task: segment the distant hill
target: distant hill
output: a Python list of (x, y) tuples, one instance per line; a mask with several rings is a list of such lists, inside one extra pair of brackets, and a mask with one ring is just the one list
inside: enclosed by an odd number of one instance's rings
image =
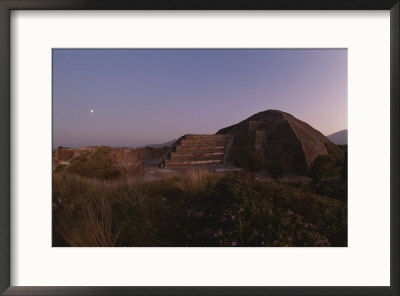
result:
[(158, 144), (150, 144), (145, 146), (145, 147), (158, 148), (162, 148), (168, 146), (166, 147), (171, 147), (177, 140), (178, 139), (174, 139), (172, 140), (164, 143)]
[(347, 145), (348, 141), (347, 142), (348, 136), (348, 130), (346, 129), (344, 130), (342, 130), (327, 136), (327, 138), (335, 144), (338, 145)]

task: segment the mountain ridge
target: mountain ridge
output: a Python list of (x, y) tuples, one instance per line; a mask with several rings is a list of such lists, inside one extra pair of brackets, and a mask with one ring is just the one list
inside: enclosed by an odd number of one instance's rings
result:
[(347, 145), (348, 143), (348, 130), (346, 129), (344, 129), (326, 136), (330, 141), (337, 145)]

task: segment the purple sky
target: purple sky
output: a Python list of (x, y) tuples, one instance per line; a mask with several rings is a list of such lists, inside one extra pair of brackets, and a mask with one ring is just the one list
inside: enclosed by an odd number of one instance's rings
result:
[(221, 128), (234, 124), (258, 112), (270, 109), (278, 109), (289, 113), (327, 135), (347, 128), (347, 49), (327, 50), (281, 50), (208, 50), (130, 50), (90, 50), (54, 49), (53, 54), (53, 147), (63, 146), (80, 147), (93, 145), (126, 146), (132, 147), (166, 142), (188, 133), (215, 133)]

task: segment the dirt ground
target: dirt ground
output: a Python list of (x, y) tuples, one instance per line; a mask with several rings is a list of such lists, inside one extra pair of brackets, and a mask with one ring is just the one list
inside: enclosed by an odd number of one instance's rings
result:
[[(145, 166), (145, 170), (143, 172), (143, 180), (147, 181), (151, 181), (156, 180), (167, 177), (180, 176), (187, 174), (187, 172), (196, 169), (204, 169), (217, 174), (223, 174), (229, 172), (236, 172), (243, 171), (243, 169), (230, 164), (218, 164), (202, 165), (190, 166), (170, 167), (162, 168), (159, 166), (160, 162), (160, 159), (153, 159), (149, 160), (141, 160)], [(283, 176), (280, 181), (286, 182), (308, 182), (312, 180), (307, 177), (294, 174), (288, 174)], [(256, 179), (260, 181), (275, 181), (269, 174), (267, 170), (260, 170), (259, 172), (255, 172)]]

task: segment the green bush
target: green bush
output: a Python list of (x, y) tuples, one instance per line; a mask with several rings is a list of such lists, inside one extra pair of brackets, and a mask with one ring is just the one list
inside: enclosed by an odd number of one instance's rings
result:
[(263, 152), (259, 151), (250, 151), (247, 156), (247, 160), (246, 158), (248, 168), (252, 171), (258, 171), (263, 168), (265, 168), (266, 162), (265, 157)]
[(278, 162), (272, 162), (267, 165), (267, 169), (271, 177), (275, 179), (279, 179), (282, 177), (284, 173), (288, 171), (287, 164), (281, 161), (276, 161)]
[(85, 153), (75, 158), (67, 169), (68, 173), (76, 174), (84, 177), (88, 177), (106, 179), (114, 179), (120, 177), (120, 171), (114, 167), (113, 168), (114, 163), (112, 158), (110, 154), (111, 148), (109, 147), (102, 147), (93, 153), (94, 154)]
[(336, 165), (336, 161), (335, 157), (329, 154), (325, 154), (327, 155), (319, 155), (313, 162), (310, 168), (310, 177), (314, 180), (312, 181), (317, 182), (323, 178), (332, 176), (335, 174), (336, 170), (335, 171)]
[(235, 155), (234, 163), (243, 168), (248, 169), (251, 171), (258, 171), (261, 169), (266, 167), (266, 160), (263, 152), (259, 151), (251, 150), (246, 150), (242, 149), (242, 150), (236, 152)]
[(348, 154), (346, 150), (342, 164), (341, 171), (340, 169), (341, 180), (345, 182), (347, 182), (348, 174)]
[(333, 156), (336, 161), (340, 161), (343, 159), (345, 151), (344, 149), (347, 149), (347, 144), (345, 148), (343, 148), (340, 146), (336, 145), (332, 143), (326, 143), (324, 144), (327, 150), (329, 155)]

